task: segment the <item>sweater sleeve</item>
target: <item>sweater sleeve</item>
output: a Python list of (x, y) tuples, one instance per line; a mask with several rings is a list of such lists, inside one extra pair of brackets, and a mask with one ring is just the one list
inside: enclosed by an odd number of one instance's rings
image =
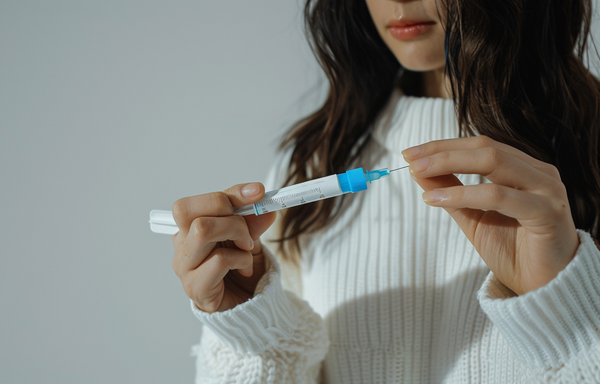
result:
[[(263, 241), (271, 235), (266, 233), (262, 237), (267, 271), (257, 284), (253, 298), (229, 310), (210, 314), (200, 310), (191, 301), (192, 313), (204, 324), (200, 344), (193, 348), (193, 353), (196, 357), (196, 383), (245, 383), (318, 383), (321, 364), (328, 350), (329, 341), (323, 319), (311, 309), (308, 303), (293, 293), (283, 288), (281, 266)], [(270, 190), (278, 187), (284, 178), (290, 154), (289, 150), (279, 155), (265, 182), (266, 189)]]
[(329, 343), (322, 318), (315, 313), (306, 302), (281, 287), (280, 269), (271, 253), (267, 250), (268, 271), (259, 282), (255, 295), (252, 299), (227, 311), (209, 314), (200, 310), (192, 303), (192, 309), (197, 318), (204, 324), (204, 331), (199, 345), (194, 348), (194, 353), (197, 357), (196, 383), (317, 383), (321, 364), (327, 352)]
[(478, 299), (483, 310), (507, 341), (518, 359), (538, 381), (568, 383), (580, 382), (593, 383), (600, 383), (600, 252), (589, 234), (578, 230), (580, 245), (573, 260), (569, 264), (558, 276), (545, 286), (521, 296), (517, 296), (490, 273), (478, 294)]

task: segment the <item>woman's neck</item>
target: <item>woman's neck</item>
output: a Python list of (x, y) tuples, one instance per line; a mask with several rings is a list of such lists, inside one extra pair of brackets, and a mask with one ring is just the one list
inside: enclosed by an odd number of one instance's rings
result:
[(405, 95), (419, 97), (442, 98), (447, 99), (451, 98), (450, 85), (449, 79), (444, 74), (444, 68), (426, 72), (416, 72), (405, 70), (399, 81), (399, 85)]
[(421, 96), (425, 97), (440, 98), (448, 99), (451, 97), (449, 81), (444, 72), (444, 68), (434, 70), (430, 71), (421, 73)]

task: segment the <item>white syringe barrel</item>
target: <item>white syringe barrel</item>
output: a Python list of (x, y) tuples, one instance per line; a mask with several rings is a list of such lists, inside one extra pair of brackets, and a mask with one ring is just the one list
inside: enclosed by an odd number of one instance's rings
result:
[[(243, 216), (250, 215), (260, 215), (304, 204), (338, 196), (347, 193), (362, 191), (367, 189), (367, 180), (371, 182), (389, 174), (388, 169), (369, 172), (365, 173), (362, 168), (357, 168), (341, 174), (328, 176), (267, 192), (259, 202), (234, 209), (234, 214)], [(151, 230), (156, 233), (173, 234), (177, 233), (178, 229), (170, 211), (161, 211), (155, 210), (150, 213)]]
[(236, 209), (233, 214), (245, 215), (252, 214), (259, 215), (284, 209), (316, 201), (338, 196), (343, 194), (336, 175), (331, 175), (325, 177), (297, 184), (272, 191), (266, 192), (263, 198), (257, 203)]
[(238, 208), (233, 213), (244, 216), (252, 214), (259, 215), (329, 198), (335, 197), (346, 193), (362, 191), (367, 189), (367, 180), (364, 172), (362, 168), (357, 168), (341, 174), (328, 176), (285, 187), (277, 190), (266, 192), (263, 198), (257, 203)]

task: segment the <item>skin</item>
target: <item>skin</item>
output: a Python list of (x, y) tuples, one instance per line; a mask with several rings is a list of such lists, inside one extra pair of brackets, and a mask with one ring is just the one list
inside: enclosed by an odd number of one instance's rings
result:
[[(429, 205), (444, 208), (452, 217), (499, 280), (514, 292), (520, 295), (539, 288), (551, 281), (573, 258), (579, 245), (579, 240), (571, 214), (566, 189), (555, 166), (537, 160), (514, 148), (483, 136), (476, 137), (434, 141), (403, 151), (404, 158), (409, 163), (412, 177), (424, 191), (422, 200)], [(404, 67), (422, 73), (423, 96), (449, 98), (448, 80), (444, 75), (444, 31), (434, 0), (393, 1), (387, 0), (365, 0), (378, 31), (385, 43)], [(436, 22), (431, 29), (414, 39), (401, 41), (391, 36), (388, 26), (398, 6), (404, 18)], [(478, 174), (484, 176), (493, 183), (465, 187), (453, 174)]]
[[(367, 6), (376, 27), (384, 42), (403, 66), (412, 71), (422, 72), (423, 87), (422, 96), (448, 98), (450, 94), (448, 84), (444, 75), (445, 58), (444, 51), (445, 35), (436, 4), (434, 0), (397, 1), (383, 0), (366, 0)], [(431, 22), (436, 22), (426, 33), (410, 40), (398, 40), (390, 35), (389, 24), (393, 19), (398, 7), (403, 19), (407, 19)]]
[[(579, 241), (571, 215), (565, 187), (556, 168), (539, 161), (516, 149), (483, 136), (435, 141), (404, 150), (403, 154), (410, 167), (412, 177), (424, 191), (424, 203), (445, 209), (460, 227), (497, 278), (515, 293), (522, 294), (540, 288), (552, 280), (574, 257)], [(173, 204), (173, 214), (180, 231), (172, 237), (175, 248), (173, 268), (182, 282), (185, 291), (199, 309), (209, 313), (231, 309), (251, 298), (258, 282), (265, 272), (265, 258), (259, 237), (275, 222), (276, 214), (242, 217), (233, 215), (234, 208), (258, 202), (264, 195), (264, 187), (261, 183), (239, 184), (224, 191), (183, 198)], [(444, 33), (434, 0), (365, 0), (381, 37), (402, 65), (410, 70), (422, 72), (422, 96), (449, 98), (448, 80), (444, 77)], [(408, 41), (401, 41), (392, 37), (387, 26), (392, 19), (398, 5), (404, 18), (431, 21), (437, 23), (426, 33)], [(493, 183), (464, 187), (454, 173), (483, 175)]]
[[(517, 294), (521, 295), (544, 286), (557, 276), (573, 258), (579, 245), (579, 240), (571, 214), (566, 189), (555, 166), (537, 160), (513, 147), (497, 142), (485, 136), (434, 141), (402, 151), (404, 157), (409, 164), (412, 177), (424, 191), (422, 200), (431, 206), (442, 207), (450, 214), (490, 269), (501, 282)], [(465, 187), (453, 174), (455, 174), (481, 174), (493, 183)]]
[(224, 191), (183, 198), (173, 203), (173, 215), (180, 231), (172, 237), (175, 248), (173, 263), (174, 270), (182, 282), (185, 292), (200, 310), (211, 313), (230, 309), (246, 301), (253, 296), (256, 285), (265, 272), (265, 258), (259, 237), (275, 222), (276, 216), (274, 212), (259, 216), (242, 216), (233, 215), (234, 208), (258, 202), (263, 197), (265, 190), (263, 185), (258, 183), (236, 185)]

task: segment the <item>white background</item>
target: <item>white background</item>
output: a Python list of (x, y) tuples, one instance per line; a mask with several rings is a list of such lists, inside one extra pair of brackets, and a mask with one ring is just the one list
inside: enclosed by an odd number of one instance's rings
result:
[(173, 248), (170, 236), (153, 234), (149, 231), (148, 214), (151, 209), (169, 209), (177, 198), (223, 189), (240, 182), (263, 181), (282, 132), (318, 103), (320, 92), (314, 91), (319, 72), (302, 33), (301, 1), (263, 0), (195, 1), (0, 1), (0, 253), (0, 383), (193, 383), (195, 367), (189, 351), (199, 338), (199, 324), (189, 309), (189, 302), (172, 267)]
[(56, 1), (1, 0), (0, 13), (0, 383), (192, 383), (195, 369), (189, 348), (199, 340), (199, 324), (190, 312), (189, 303), (171, 266), (173, 249), (170, 236), (151, 234), (147, 221), (150, 209), (169, 209), (177, 198), (226, 188), (237, 183), (263, 180), (282, 132), (300, 117), (314, 108), (322, 98), (321, 76), (302, 33), (301, 0), (159, 1)]

